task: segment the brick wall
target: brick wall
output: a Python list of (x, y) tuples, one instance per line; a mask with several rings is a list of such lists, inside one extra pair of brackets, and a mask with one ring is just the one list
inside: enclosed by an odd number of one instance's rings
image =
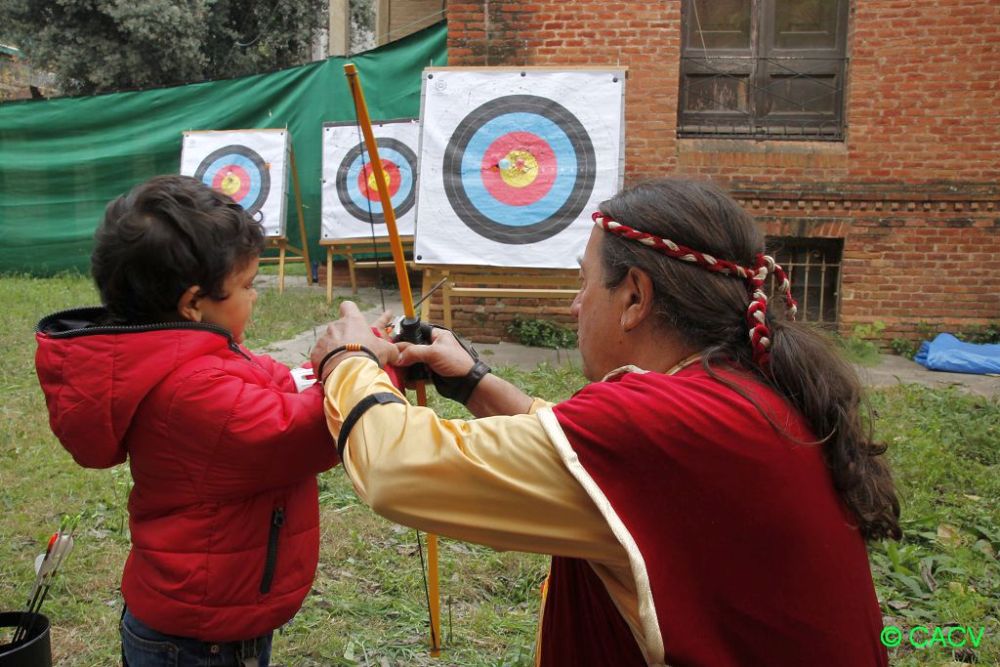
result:
[(30, 77), (30, 70), (26, 63), (19, 58), (5, 54), (0, 54), (0, 101), (20, 99), (26, 99), (31, 97), (29, 86), (31, 84)]
[[(518, 319), (540, 319), (559, 323), (571, 329), (575, 329), (575, 320), (569, 313), (570, 300), (509, 299), (460, 297), (452, 300), (453, 329), (474, 342), (491, 343), (516, 340), (509, 332), (510, 326)], [(443, 318), (440, 300), (434, 299), (428, 320), (434, 322), (442, 322)]]
[(55, 88), (54, 79), (50, 74), (34, 70), (28, 61), (19, 56), (0, 51), (0, 101), (23, 99), (28, 99), (32, 97), (31, 86), (35, 86), (41, 94), (47, 96), (56, 95), (60, 92)]
[(928, 187), (903, 190), (870, 187), (840, 190), (836, 198), (810, 193), (764, 189), (733, 191), (740, 203), (753, 214), (767, 235), (845, 239), (841, 271), (841, 332), (850, 333), (855, 326), (883, 322), (883, 343), (898, 338), (915, 339), (929, 331), (964, 331), (1000, 319), (1000, 295), (996, 277), (1000, 268), (1000, 203), (988, 188), (970, 189), (961, 195)]
[[(930, 4), (908, 0), (854, 0), (850, 11), (845, 142), (795, 142), (676, 138), (679, 74), (681, 2), (627, 2), (587, 0), (491, 0), (448, 3), (450, 66), (625, 66), (629, 70), (626, 97), (626, 183), (667, 174), (712, 178), (732, 191), (771, 234), (843, 238), (840, 329), (849, 334), (858, 323), (885, 322), (884, 342), (900, 336), (915, 337), (931, 323), (938, 331), (968, 329), (1000, 320), (1000, 291), (995, 277), (1000, 264), (1000, 0), (941, 0)], [(501, 312), (497, 306), (473, 303), (456, 316), (456, 328), (479, 330), (485, 312)], [(540, 304), (539, 316), (565, 319), (565, 315)]]

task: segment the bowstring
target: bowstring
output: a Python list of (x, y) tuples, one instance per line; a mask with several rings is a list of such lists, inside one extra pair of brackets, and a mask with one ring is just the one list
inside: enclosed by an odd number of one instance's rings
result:
[[(422, 542), (419, 530), (415, 530), (416, 540), (426, 605), (431, 632), (432, 647), (439, 647), (439, 642), (431, 615), (431, 607), (427, 568), (425, 561)], [(383, 313), (386, 308), (381, 276), (381, 268), (376, 245), (374, 227), (374, 218), (372, 210), (370, 197), (366, 196), (373, 251), (375, 256), (378, 285)], [(360, 152), (362, 164), (362, 173), (366, 173), (366, 164), (365, 157), (367, 152), (360, 126), (360, 121), (356, 125), (359, 145), (363, 148)], [(357, 100), (353, 100), (356, 118), (361, 118), (357, 105)], [(365, 183), (367, 189), (367, 177)], [(400, 285), (400, 290), (404, 286)]]
[[(380, 296), (382, 311), (386, 311), (385, 295), (384, 294), (380, 259), (378, 254), (374, 226), (374, 220), (370, 191), (365, 196), (367, 208), (371, 238), (372, 249), (376, 265), (376, 280)], [(360, 155), (362, 164), (362, 168), (361, 172), (364, 177), (365, 189), (369, 191), (368, 181), (367, 164), (366, 159), (367, 149), (361, 131), (360, 122), (356, 126), (358, 137), (358, 141), (361, 148)], [(357, 107), (355, 109), (357, 118)]]

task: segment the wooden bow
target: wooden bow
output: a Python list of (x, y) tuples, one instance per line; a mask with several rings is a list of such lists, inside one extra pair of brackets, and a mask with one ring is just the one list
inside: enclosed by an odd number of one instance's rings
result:
[[(399, 235), (386, 177), (382, 165), (357, 70), (353, 63), (346, 63), (344, 69), (354, 102), (358, 122), (361, 128), (372, 168), (372, 172), (380, 198), (386, 226), (388, 231), (397, 280), (401, 294), (404, 316), (409, 319), (416, 319), (416, 314), (401, 240)], [(437, 657), (441, 653), (439, 577), (437, 535), (427, 534), (427, 551), (428, 555), (427, 574), (427, 592), (430, 621), (430, 633), (431, 655)], [(426, 406), (426, 392), (424, 380), (417, 380), (415, 384), (418, 405)]]

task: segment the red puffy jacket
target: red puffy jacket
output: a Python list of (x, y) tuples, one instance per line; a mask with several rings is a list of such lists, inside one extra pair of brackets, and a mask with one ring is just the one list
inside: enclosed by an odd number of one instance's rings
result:
[(128, 501), (132, 546), (123, 574), (122, 591), (127, 607), (141, 621), (160, 632), (208, 641), (231, 641), (264, 635), (292, 618), (310, 589), (318, 559), (319, 532), (317, 474), (337, 464), (336, 448), (325, 424), (321, 386), (297, 393), (289, 369), (267, 357), (254, 355), (236, 344), (223, 328), (190, 322), (139, 326), (101, 326), (103, 308), (64, 311), (45, 318), (38, 324), (36, 368), (47, 403), (52, 431), (80, 465), (103, 469), (129, 460), (134, 486)]

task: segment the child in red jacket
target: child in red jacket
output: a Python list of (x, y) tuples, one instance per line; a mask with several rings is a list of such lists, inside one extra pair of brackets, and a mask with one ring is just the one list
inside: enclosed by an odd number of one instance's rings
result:
[(256, 297), (254, 281), (265, 240), (261, 228), (239, 205), (192, 178), (161, 175), (110, 203), (96, 235), (91, 268), (104, 306), (64, 311), (46, 317), (38, 324), (36, 366), (56, 436), (81, 466), (103, 468), (128, 460), (135, 485), (128, 500), (132, 548), (124, 568), (122, 591), (126, 607), (121, 626), (123, 658), (130, 667), (208, 664), (268, 666), (272, 631), (292, 618), (310, 589), (318, 559), (319, 517), (316, 475), (338, 464), (335, 447), (325, 423), (320, 385), (298, 393), (288, 368), (265, 356), (254, 355), (241, 345)]

